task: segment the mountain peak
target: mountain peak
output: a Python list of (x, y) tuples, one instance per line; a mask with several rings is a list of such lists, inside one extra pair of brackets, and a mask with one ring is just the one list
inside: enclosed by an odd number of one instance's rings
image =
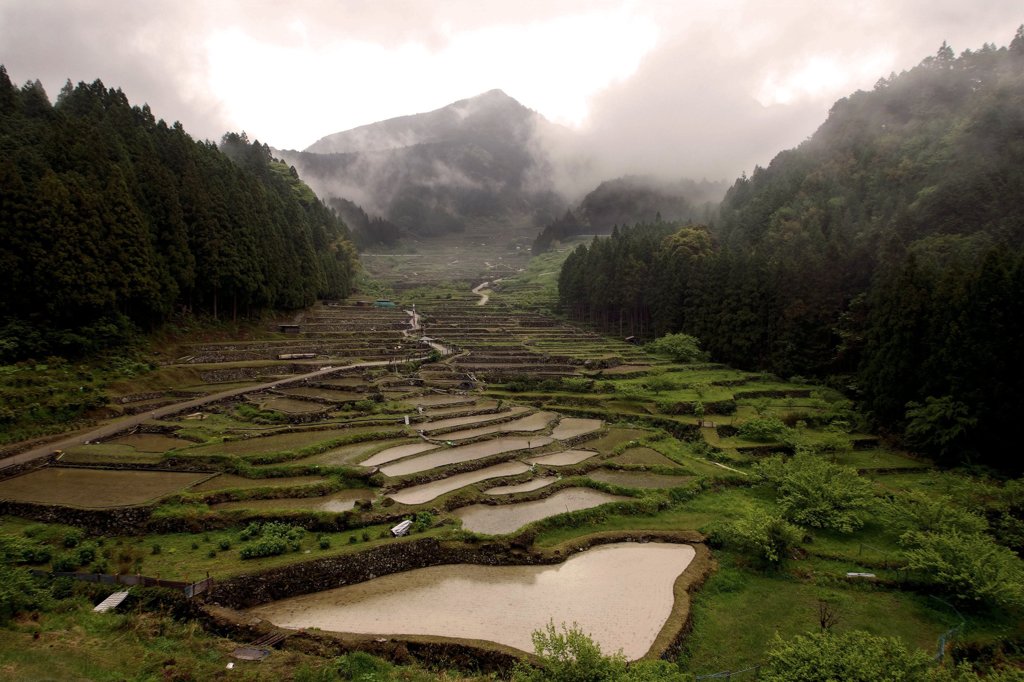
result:
[(478, 95), (457, 101), (432, 111), (393, 118), (325, 136), (305, 150), (314, 153), (360, 153), (401, 148), (422, 144), (433, 144), (476, 134), (495, 135), (500, 139), (512, 131), (517, 133), (532, 124), (539, 115), (529, 109), (500, 89), (493, 89)]

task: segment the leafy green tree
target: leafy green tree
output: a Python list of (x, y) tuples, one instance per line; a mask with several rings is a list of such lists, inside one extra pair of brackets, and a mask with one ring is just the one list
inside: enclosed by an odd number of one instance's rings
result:
[(678, 667), (666, 661), (640, 661), (628, 665), (621, 652), (609, 655), (603, 653), (600, 646), (584, 633), (575, 622), (570, 628), (563, 623), (559, 630), (551, 620), (545, 628), (532, 633), (535, 652), (541, 663), (539, 668), (522, 662), (517, 664), (512, 673), (512, 681), (520, 682), (691, 682), (693, 677), (680, 671)]
[(922, 579), (937, 586), (959, 601), (1011, 609), (1024, 609), (1024, 562), (1012, 551), (998, 544), (987, 534), (965, 532), (952, 528), (937, 532), (908, 531), (901, 538), (909, 569), (919, 571)]
[(943, 461), (956, 461), (960, 453), (969, 446), (971, 433), (979, 421), (973, 415), (969, 406), (949, 396), (938, 398), (928, 396), (923, 405), (912, 401), (907, 403), (905, 436), (910, 445)]
[(748, 556), (769, 567), (777, 567), (786, 561), (792, 548), (797, 546), (802, 539), (803, 531), (777, 514), (758, 510), (746, 513), (738, 519), (713, 530), (711, 536), (713, 541)]
[(680, 333), (667, 334), (649, 343), (644, 347), (651, 353), (668, 357), (674, 362), (683, 363), (697, 362), (705, 359), (705, 355), (700, 348), (698, 340), (692, 336)]
[(758, 479), (771, 484), (778, 496), (778, 502), (785, 518), (802, 526), (835, 530), (844, 533), (850, 533), (863, 526), (868, 512), (875, 502), (871, 483), (860, 477), (854, 469), (834, 464), (812, 454), (800, 452), (788, 460), (776, 455), (754, 466)]
[(783, 640), (777, 635), (758, 674), (758, 679), (767, 682), (815, 682), (828, 681), (859, 682), (916, 682), (926, 678), (931, 667), (929, 657), (922, 651), (909, 651), (900, 640), (859, 631), (836, 632), (826, 631), (797, 636), (789, 640)]

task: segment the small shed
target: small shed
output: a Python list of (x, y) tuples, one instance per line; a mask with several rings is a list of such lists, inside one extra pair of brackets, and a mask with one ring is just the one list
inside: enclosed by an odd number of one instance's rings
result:
[(407, 535), (412, 525), (412, 520), (405, 520), (390, 529), (393, 537), (399, 537)]
[(397, 308), (396, 304), (392, 301), (387, 299), (379, 299), (374, 302), (374, 307), (379, 308)]
[(293, 334), (297, 334), (301, 332), (300, 325), (296, 324), (280, 324), (278, 325), (280, 333)]

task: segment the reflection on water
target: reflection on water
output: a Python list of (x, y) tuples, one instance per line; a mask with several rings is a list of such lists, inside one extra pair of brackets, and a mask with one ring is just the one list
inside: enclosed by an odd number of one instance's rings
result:
[(527, 651), (532, 651), (531, 633), (553, 619), (556, 624), (576, 622), (609, 653), (621, 649), (628, 659), (636, 659), (647, 652), (673, 608), (673, 582), (691, 562), (695, 553), (690, 545), (620, 543), (595, 548), (573, 556), (560, 565), (493, 567), (469, 565), (449, 565), (414, 570), (328, 591), (274, 602), (252, 609), (252, 613), (282, 627), (299, 628), (317, 627), (325, 630), (371, 634), (419, 634), (494, 641)]
[(464, 528), (474, 532), (494, 535), (509, 533), (531, 522), (559, 514), (593, 507), (609, 502), (631, 499), (627, 497), (617, 496), (588, 488), (566, 488), (544, 499), (534, 501), (496, 506), (479, 504), (460, 508), (453, 513), (462, 519)]
[(529, 466), (521, 462), (514, 461), (500, 464), (475, 471), (459, 474), (435, 481), (401, 490), (389, 496), (397, 502), (409, 505), (425, 503), (443, 494), (487, 479), (521, 474), (529, 470)]
[(410, 458), (382, 467), (380, 471), (387, 476), (398, 476), (425, 471), (437, 467), (474, 460), (502, 453), (525, 449), (532, 449), (542, 447), (552, 442), (551, 438), (544, 436), (534, 436), (529, 438), (518, 438), (510, 437), (493, 439), (467, 445), (449, 448)]

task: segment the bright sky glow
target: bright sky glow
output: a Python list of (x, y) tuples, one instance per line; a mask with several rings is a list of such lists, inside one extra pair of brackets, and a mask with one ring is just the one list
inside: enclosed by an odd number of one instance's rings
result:
[[(429, 110), (497, 87), (556, 122), (578, 127), (588, 117), (588, 99), (611, 84), (632, 76), (644, 56), (657, 46), (657, 29), (652, 20), (617, 9), (519, 25), (491, 26), (450, 35), (440, 48), (413, 41), (390, 47), (360, 40), (340, 38), (322, 45), (311, 44), (301, 19), (287, 24), (291, 37), (299, 38), (299, 45), (256, 38), (237, 26), (216, 31), (206, 42), (210, 90), (218, 94), (229, 116), (258, 137), (271, 137), (276, 147), (303, 148), (325, 134), (395, 116)], [(316, 106), (295, 106), (307, 93), (316, 93)]]
[(148, 103), (156, 116), (181, 123), (196, 138), (218, 140), (225, 131), (241, 131), (276, 148), (303, 149), (321, 137), (387, 118), (427, 111), (498, 88), (551, 120), (578, 129), (577, 144), (604, 161), (600, 173), (648, 172), (731, 178), (806, 138), (820, 125), (835, 100), (916, 65), (946, 40), (957, 53), (989, 43), (1007, 45), (1024, 18), (1021, 0), (861, 0), (855, 4), (814, 0), (333, 0), (146, 0), (0, 0), (0, 60), (16, 83), (39, 78), (52, 98), (68, 79), (121, 87), (133, 103)]

